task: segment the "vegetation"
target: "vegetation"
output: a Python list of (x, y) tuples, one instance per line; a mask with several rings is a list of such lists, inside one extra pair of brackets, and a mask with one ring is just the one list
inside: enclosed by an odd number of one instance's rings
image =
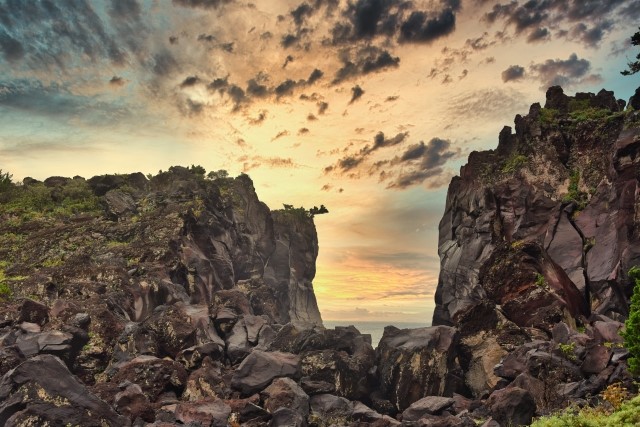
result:
[(629, 277), (634, 283), (634, 287), (629, 312), (629, 316), (625, 323), (625, 327), (621, 334), (624, 339), (625, 346), (630, 354), (628, 361), (628, 367), (630, 372), (636, 376), (640, 376), (640, 267), (634, 266), (628, 272)]
[[(621, 71), (621, 74), (626, 76), (636, 74), (640, 69), (640, 52), (636, 57), (636, 61), (628, 62), (628, 69)], [(640, 45), (640, 30), (631, 36), (631, 42), (634, 47)]]
[(575, 346), (576, 346), (575, 342), (570, 342), (572, 343), (562, 344), (564, 343), (559, 343), (559, 347), (560, 351), (564, 357), (568, 360), (575, 362), (577, 359), (575, 352)]
[(536, 277), (535, 284), (540, 287), (545, 289), (548, 288), (548, 285), (545, 278), (542, 274), (538, 273), (537, 272)]
[(527, 157), (521, 154), (513, 154), (506, 160), (502, 168), (502, 173), (512, 173), (521, 168), (528, 161)]
[(0, 302), (10, 300), (13, 294), (12, 291), (7, 282), (7, 279), (3, 270), (0, 270)]
[(559, 112), (555, 109), (542, 108), (540, 111), (539, 118), (540, 123), (545, 124), (550, 124), (554, 122)]
[(640, 395), (628, 401), (628, 393), (625, 388), (618, 384), (612, 384), (601, 393), (602, 403), (596, 407), (587, 407), (580, 409), (575, 407), (570, 407), (559, 413), (554, 415), (542, 417), (530, 425), (533, 427), (634, 427), (640, 425)]
[(296, 208), (292, 205), (287, 204), (283, 204), (284, 209), (282, 210), (285, 212), (301, 218), (312, 218), (316, 215), (328, 213), (328, 209), (322, 204), (319, 208), (315, 206), (308, 210), (303, 207)]
[(587, 204), (587, 194), (579, 190), (580, 174), (580, 170), (575, 170), (571, 172), (569, 185), (568, 188), (568, 194), (563, 198), (563, 202), (567, 203), (571, 202), (575, 202), (579, 211), (583, 210)]

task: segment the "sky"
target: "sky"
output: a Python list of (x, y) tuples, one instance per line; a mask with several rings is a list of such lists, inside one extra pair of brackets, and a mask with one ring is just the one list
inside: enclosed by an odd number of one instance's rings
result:
[(640, 84), (640, 76), (622, 77), (620, 73), (638, 52), (629, 42), (640, 21), (640, 0), (412, 0), (294, 0), (249, 2), (234, 0), (0, 0), (0, 168), (13, 174), (14, 179), (135, 172), (156, 173), (173, 165), (201, 165), (208, 170), (226, 169), (232, 176), (245, 172), (252, 177), (259, 197), (274, 210), (285, 204), (308, 207), (325, 205), (330, 213), (316, 217), (320, 249), (314, 286), (323, 319), (345, 321), (431, 322), (438, 271), (438, 223), (443, 213), (448, 183), (472, 151), (495, 148), (499, 131), (535, 102), (543, 102), (547, 87), (560, 84), (567, 93), (610, 90), (626, 101)]

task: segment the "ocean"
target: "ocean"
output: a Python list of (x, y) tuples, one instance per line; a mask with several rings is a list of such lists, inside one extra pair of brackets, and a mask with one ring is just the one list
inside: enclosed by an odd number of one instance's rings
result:
[(409, 329), (427, 327), (432, 325), (428, 322), (416, 323), (401, 322), (379, 321), (323, 321), (325, 328), (332, 329), (338, 326), (348, 326), (353, 325), (363, 334), (371, 334), (372, 342), (372, 346), (376, 348), (383, 334), (385, 326), (392, 325), (400, 329)]

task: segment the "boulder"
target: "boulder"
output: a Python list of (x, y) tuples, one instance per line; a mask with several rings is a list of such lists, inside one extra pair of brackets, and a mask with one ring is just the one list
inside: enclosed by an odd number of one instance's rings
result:
[(124, 364), (111, 379), (112, 384), (119, 384), (125, 382), (139, 385), (143, 392), (150, 402), (155, 402), (164, 392), (173, 391), (182, 392), (186, 384), (187, 378), (187, 373), (182, 365), (174, 361), (165, 359), (161, 359), (151, 356), (139, 356), (134, 359)]
[(402, 422), (408, 422), (417, 421), (425, 415), (439, 415), (444, 410), (452, 406), (456, 402), (453, 398), (434, 396), (427, 396), (415, 402), (402, 412)]
[(289, 408), (306, 418), (309, 414), (309, 397), (297, 383), (290, 378), (277, 378), (265, 389), (260, 393), (262, 398), (264, 408), (274, 414), (279, 408)]
[(530, 425), (536, 410), (536, 405), (534, 399), (528, 391), (517, 387), (511, 387), (493, 392), (487, 401), (487, 404), (490, 409), (491, 416), (502, 425)]
[(177, 405), (175, 411), (175, 415), (176, 419), (184, 424), (198, 425), (202, 425), (214, 427), (227, 427), (227, 423), (228, 419), (231, 414), (231, 407), (220, 399), (213, 398), (209, 398), (195, 402), (182, 402)]
[(293, 354), (280, 352), (266, 352), (259, 350), (254, 350), (250, 355), (245, 358), (235, 371), (231, 380), (231, 386), (245, 395), (249, 395), (261, 391), (274, 379), (280, 377), (288, 377), (296, 379), (300, 379), (300, 357)]
[(401, 330), (394, 327), (386, 327), (382, 338), (376, 351), (378, 360), (380, 380), (380, 389), (399, 410), (403, 411), (416, 401), (426, 395), (445, 396), (451, 396), (455, 390), (455, 383), (452, 379), (453, 375), (458, 369), (456, 358), (457, 333), (455, 328), (443, 326)]
[(311, 414), (310, 419), (333, 419), (335, 423), (346, 422), (353, 413), (352, 403), (347, 399), (337, 396), (329, 394), (319, 394), (311, 397), (310, 402)]
[(611, 358), (612, 350), (602, 345), (596, 345), (586, 350), (586, 355), (582, 363), (581, 368), (582, 371), (587, 374), (596, 374), (602, 372), (607, 366)]
[(307, 423), (305, 417), (297, 411), (287, 408), (281, 408), (276, 410), (273, 414), (271, 419), (268, 425), (271, 427), (306, 427)]
[(49, 320), (49, 308), (45, 305), (39, 302), (29, 299), (25, 299), (22, 303), (20, 309), (20, 313), (18, 318), (18, 322), (27, 322), (34, 323), (40, 326), (44, 326)]
[(99, 427), (104, 426), (115, 427), (131, 425), (129, 420), (119, 415), (106, 403), (94, 395), (72, 375), (63, 362), (57, 357), (45, 354), (33, 357), (5, 374), (0, 382), (0, 425), (67, 425), (67, 424)]
[(313, 381), (332, 385), (330, 392), (343, 397), (354, 400), (360, 400), (366, 397), (370, 392), (368, 377), (368, 373), (372, 366), (365, 363), (358, 363), (357, 357), (350, 357), (346, 352), (329, 349), (325, 350), (309, 351), (304, 353), (301, 360), (303, 377), (307, 381)]

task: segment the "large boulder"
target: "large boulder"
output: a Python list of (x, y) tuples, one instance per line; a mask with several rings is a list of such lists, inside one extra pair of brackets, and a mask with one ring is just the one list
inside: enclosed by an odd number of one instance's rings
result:
[(487, 404), (489, 406), (492, 417), (502, 425), (513, 425), (518, 426), (531, 424), (531, 422), (536, 410), (536, 404), (531, 394), (526, 390), (516, 387), (511, 387), (495, 391), (488, 399)]
[(265, 389), (260, 393), (263, 401), (263, 407), (273, 414), (280, 408), (288, 408), (305, 417), (309, 415), (309, 397), (297, 383), (290, 378), (277, 378)]
[(51, 355), (38, 355), (24, 362), (4, 375), (0, 383), (0, 425), (76, 425), (102, 427), (102, 426), (117, 427), (129, 425), (129, 420), (119, 415), (106, 403), (95, 396), (71, 373), (60, 359)]
[(250, 355), (245, 358), (235, 371), (231, 380), (231, 386), (245, 395), (249, 395), (262, 390), (274, 379), (280, 377), (287, 377), (299, 379), (301, 373), (299, 356), (293, 354), (280, 352), (266, 352), (259, 350), (254, 350)]
[(386, 327), (382, 338), (376, 351), (378, 360), (381, 390), (399, 410), (404, 410), (414, 402), (425, 396), (451, 396), (459, 383), (455, 377), (459, 368), (456, 361), (456, 355), (457, 333), (455, 328), (443, 326), (401, 330), (394, 327)]

